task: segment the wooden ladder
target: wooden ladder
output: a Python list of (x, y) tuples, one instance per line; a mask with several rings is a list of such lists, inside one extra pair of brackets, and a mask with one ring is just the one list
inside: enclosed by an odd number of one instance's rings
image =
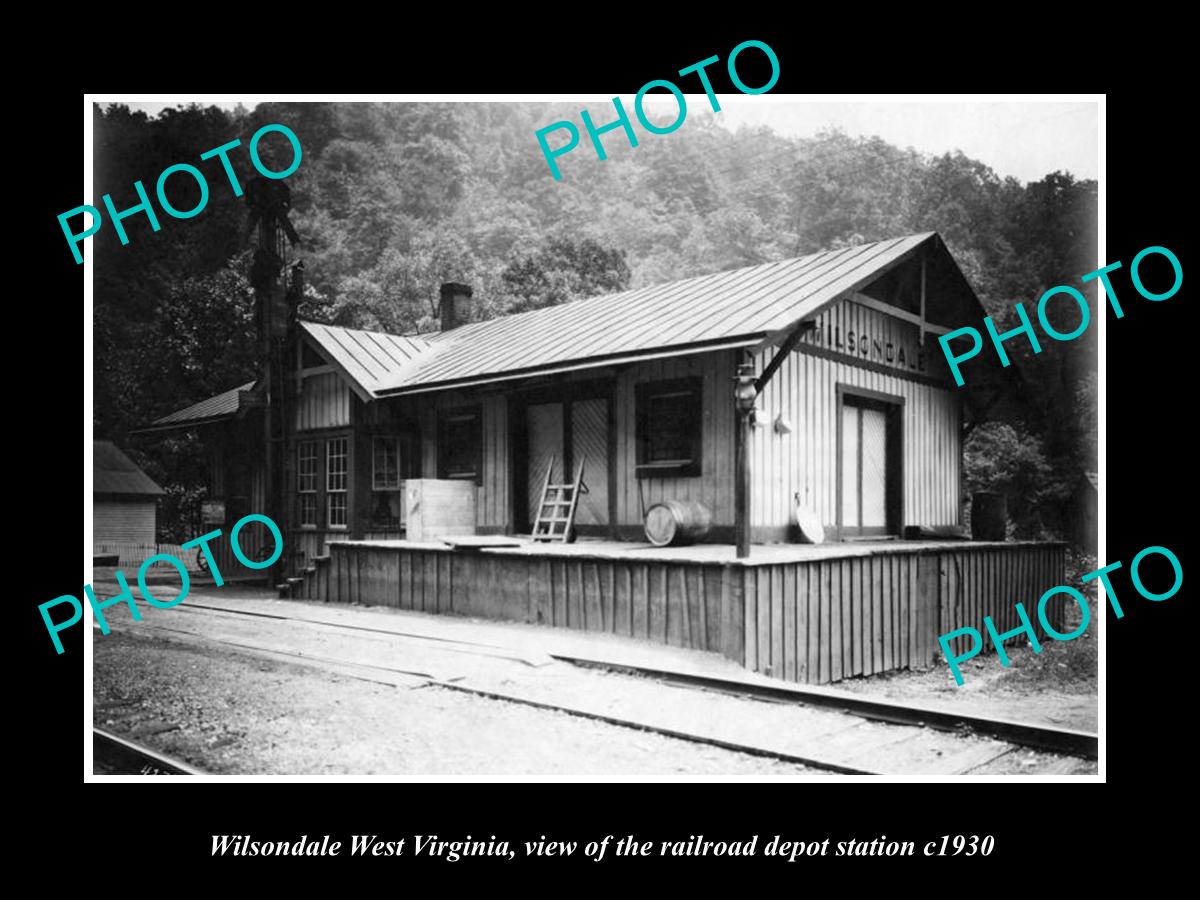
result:
[(581, 459), (574, 482), (563, 484), (551, 484), (554, 462), (553, 455), (549, 463), (541, 500), (533, 529), (533, 541), (545, 541), (568, 542), (571, 538), (579, 494), (589, 492), (583, 482), (583, 475), (585, 458)]

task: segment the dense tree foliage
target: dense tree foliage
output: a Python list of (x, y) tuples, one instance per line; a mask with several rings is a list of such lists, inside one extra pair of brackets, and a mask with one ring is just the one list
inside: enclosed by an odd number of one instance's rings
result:
[(521, 253), (500, 273), (507, 295), (512, 298), (508, 311), (521, 311), (553, 305), (576, 299), (616, 292), (628, 287), (631, 274), (623, 251), (606, 249), (589, 237), (580, 241), (553, 239), (535, 251)]
[[(1025, 186), (958, 152), (932, 156), (835, 131), (804, 139), (790, 139), (764, 128), (728, 131), (711, 116), (693, 114), (679, 131), (628, 148), (613, 134), (606, 162), (582, 148), (560, 159), (564, 180), (553, 180), (532, 135), (545, 123), (578, 114), (562, 104), (380, 104), (268, 103), (250, 110), (195, 106), (168, 110), (153, 118), (119, 105), (95, 110), (95, 185), (122, 209), (137, 202), (132, 183), (140, 179), (151, 193), (159, 171), (176, 162), (196, 163), (213, 185), (206, 210), (186, 222), (162, 216), (162, 229), (153, 234), (143, 215), (125, 220), (131, 243), (121, 246), (110, 224), (88, 243), (95, 255), (95, 434), (127, 444), (127, 432), (149, 420), (253, 378), (253, 328), (245, 205), (232, 195), (217, 160), (200, 163), (199, 153), (239, 137), (244, 145), (229, 156), (243, 184), (253, 173), (244, 144), (260, 125), (287, 123), (301, 139), (304, 161), (289, 181), (308, 282), (300, 313), (310, 320), (403, 332), (436, 329), (433, 315), (439, 283), (459, 280), (475, 287), (476, 315), (484, 317), (856, 243), (927, 230), (940, 231), (991, 315), (1011, 326), (1013, 303), (1032, 305), (1049, 286), (1070, 282), (1095, 267), (1096, 184), (1058, 171)], [(1036, 470), (1035, 512), (1021, 511), (1027, 532), (1057, 528), (1064, 487), (1095, 466), (1095, 328), (1073, 343), (1053, 345), (1037, 357), (1012, 345), (1029, 386), (1029, 404), (999, 431), (976, 431), (966, 454), (968, 486), (1020, 485)], [(179, 440), (131, 447), (153, 476), (186, 495), (203, 477), (193, 441)], [(180, 209), (195, 203), (185, 176), (170, 181), (170, 196)], [(1066, 307), (1064, 331), (1078, 321)]]

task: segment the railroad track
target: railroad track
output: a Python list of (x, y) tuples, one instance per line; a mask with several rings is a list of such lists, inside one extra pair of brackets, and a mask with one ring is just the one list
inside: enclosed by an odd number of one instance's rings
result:
[[(771, 685), (619, 663), (608, 660), (553, 653), (550, 658), (583, 669), (601, 669), (682, 688), (813, 709), (844, 715), (849, 723), (865, 720), (893, 727), (900, 743), (929, 731), (950, 733), (960, 739), (981, 736), (1003, 742), (1003, 747), (974, 769), (1017, 750), (1030, 749), (1067, 758), (1097, 759), (1098, 736), (1085, 732), (874, 700), (834, 690), (785, 684)], [(570, 714), (662, 735), (845, 774), (884, 774), (876, 768), (852, 761), (854, 754), (794, 752), (664, 724), (645, 717), (637, 718), (531, 693), (440, 678), (428, 673), (356, 659), (343, 659), (203, 635), (170, 627), (148, 625), (144, 620), (135, 630), (161, 633), (176, 639), (209, 644), (277, 661), (286, 661), (364, 681), (392, 686), (414, 686), (414, 678), (434, 687)], [(278, 619), (322, 629), (381, 633), (436, 642), (458, 654), (475, 647), (481, 655), (518, 660), (495, 652), (500, 646), (411, 633), (226, 608), (194, 606), (192, 610), (206, 610), (226, 616)], [(166, 764), (187, 767), (169, 760)]]
[(93, 771), (97, 774), (124, 775), (196, 775), (205, 774), (188, 765), (151, 749), (93, 726)]
[(967, 731), (996, 738), (1015, 745), (1096, 760), (1098, 756), (1098, 735), (1087, 732), (898, 703), (783, 684), (775, 686), (616, 663), (604, 660), (550, 653), (553, 658), (577, 665), (650, 678), (669, 684), (692, 687), (773, 702), (790, 703), (835, 710), (875, 721), (955, 732)]

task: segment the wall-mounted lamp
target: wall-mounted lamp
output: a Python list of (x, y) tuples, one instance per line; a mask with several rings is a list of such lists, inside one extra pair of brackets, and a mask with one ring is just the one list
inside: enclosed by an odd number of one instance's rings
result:
[(737, 409), (743, 415), (749, 414), (754, 410), (757, 397), (757, 390), (755, 386), (756, 377), (754, 373), (754, 363), (740, 363), (735, 380), (734, 396)]

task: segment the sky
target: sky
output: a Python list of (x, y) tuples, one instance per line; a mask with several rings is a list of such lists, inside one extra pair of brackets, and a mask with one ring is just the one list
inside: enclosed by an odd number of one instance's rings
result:
[(935, 154), (961, 149), (967, 156), (985, 163), (1001, 176), (1012, 176), (1024, 182), (1038, 179), (1055, 170), (1064, 170), (1083, 180), (1098, 178), (1098, 104), (1094, 102), (855, 102), (784, 102), (760, 96), (720, 99), (723, 109), (714, 117), (722, 126), (733, 129), (743, 125), (765, 125), (788, 137), (810, 137), (827, 128), (838, 127), (855, 136), (878, 136), (897, 146)]
[[(1082, 179), (1097, 179), (1099, 172), (1098, 135), (1099, 113), (1096, 101), (1009, 101), (965, 100), (884, 102), (879, 100), (818, 102), (792, 95), (718, 95), (721, 111), (713, 117), (725, 128), (765, 125), (788, 137), (812, 137), (824, 129), (839, 128), (853, 136), (878, 136), (899, 147), (937, 155), (958, 150), (990, 166), (1001, 177), (1012, 176), (1025, 183), (1060, 169)], [(129, 102), (129, 106), (154, 114), (177, 102)], [(711, 109), (703, 94), (688, 95), (689, 109)], [(237, 101), (224, 99), (214, 104), (232, 110)], [(249, 108), (262, 98), (249, 96), (243, 102)], [(656, 109), (657, 101), (646, 109)]]

